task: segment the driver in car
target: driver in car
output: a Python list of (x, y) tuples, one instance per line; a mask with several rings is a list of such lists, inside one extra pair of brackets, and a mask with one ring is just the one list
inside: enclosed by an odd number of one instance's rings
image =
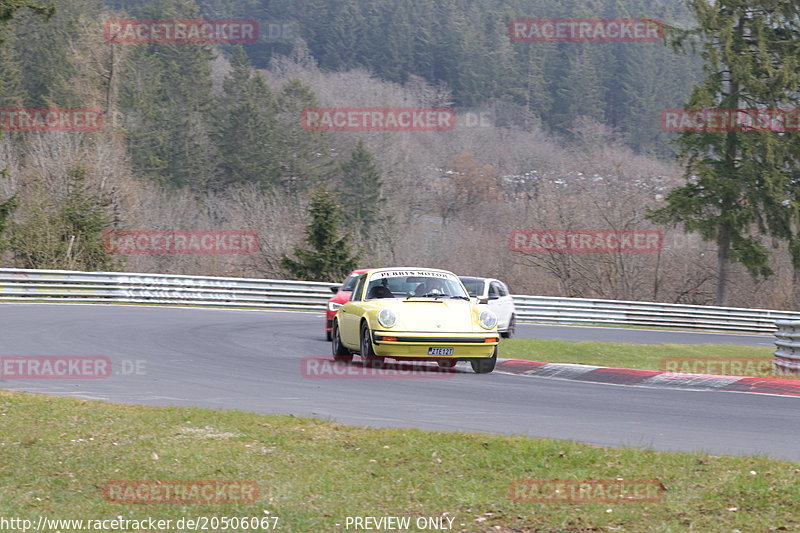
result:
[(418, 284), (414, 292), (414, 296), (437, 295), (445, 295), (446, 289), (443, 280), (436, 278), (432, 278)]

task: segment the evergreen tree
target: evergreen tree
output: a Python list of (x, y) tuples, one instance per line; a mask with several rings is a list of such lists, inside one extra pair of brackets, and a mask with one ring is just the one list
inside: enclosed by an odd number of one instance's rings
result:
[[(769, 252), (758, 237), (764, 234), (786, 236), (788, 210), (781, 206), (790, 205), (790, 172), (796, 161), (787, 148), (793, 137), (770, 131), (737, 131), (688, 131), (680, 134), (678, 140), (685, 163), (687, 184), (672, 190), (667, 197), (667, 205), (651, 213), (651, 218), (657, 222), (683, 225), (687, 231), (699, 233), (704, 239), (717, 243), (718, 278), (716, 305), (727, 305), (731, 262), (740, 262), (752, 275), (767, 277), (772, 273), (768, 265)], [(703, 0), (693, 0), (689, 3), (697, 16), (707, 77), (702, 85), (695, 87), (686, 108), (734, 109), (777, 106), (797, 103), (797, 89), (800, 84), (800, 28), (798, 21), (799, 10), (795, 2), (777, 3), (770, 0), (724, 0), (711, 4)], [(687, 36), (678, 34), (673, 39), (676, 46), (685, 46)]]
[(116, 260), (103, 248), (102, 235), (110, 226), (110, 221), (103, 202), (88, 191), (84, 183), (85, 171), (79, 168), (69, 171), (70, 182), (68, 193), (58, 206), (39, 189), (35, 190), (26, 203), (26, 215), (23, 221), (10, 224), (9, 248), (18, 264), (23, 268), (83, 270), (111, 270), (116, 268)]
[(317, 107), (316, 97), (310, 87), (297, 79), (292, 79), (285, 84), (278, 96), (277, 100), (281, 125), (279, 137), (279, 152), (280, 178), (284, 191), (290, 194), (295, 194), (307, 190), (320, 182), (322, 178), (331, 172), (333, 160), (323, 132), (304, 130), (300, 121), (302, 109)]
[[(26, 0), (5, 0), (0, 6), (0, 68), (0, 95), (4, 94), (4, 84), (12, 83), (11, 90), (17, 89), (19, 80), (17, 68), (10, 58), (4, 45), (7, 41), (6, 26), (20, 9), (25, 8), (32, 10), (36, 14), (48, 19), (52, 16), (54, 8), (50, 6), (45, 6)], [(7, 247), (8, 243), (4, 235), (11, 222), (11, 215), (19, 206), (16, 194), (0, 203), (0, 257)], [(8, 174), (8, 169), (0, 169), (0, 179), (6, 178)], [(0, 129), (0, 140), (2, 137), (3, 130)], [(1, 106), (4, 99), (0, 99)]]
[(331, 17), (328, 23), (328, 36), (325, 41), (321, 57), (321, 65), (335, 65), (336, 70), (349, 70), (361, 66), (361, 54), (365, 53), (368, 47), (364, 46), (362, 36), (365, 30), (364, 20), (361, 14), (362, 8), (358, 5), (356, 0), (340, 0), (331, 6)]
[[(211, 139), (214, 104), (211, 75), (211, 61), (214, 57), (213, 48), (207, 43), (148, 43), (137, 45), (127, 58), (121, 77), (120, 100), (123, 114), (129, 116), (128, 139), (133, 165), (138, 172), (158, 182), (177, 187), (188, 186), (203, 189), (214, 180), (217, 159), (216, 148)], [(197, 8), (191, 0), (155, 0), (141, 10), (141, 17), (149, 19), (199, 19)]]
[(242, 48), (238, 47), (231, 58), (232, 72), (223, 82), (223, 93), (216, 114), (218, 127), (213, 136), (220, 154), (219, 171), (213, 184), (218, 189), (232, 184), (256, 183), (266, 187), (278, 184), (280, 179), (277, 112), (276, 102), (269, 87), (260, 73), (253, 73)]
[(557, 96), (555, 100), (554, 111), (551, 117), (551, 124), (561, 129), (569, 129), (579, 117), (589, 117), (600, 122), (604, 121), (604, 88), (598, 67), (604, 63), (599, 59), (600, 55), (596, 50), (597, 45), (582, 43), (564, 43), (571, 47), (566, 71), (556, 91)]
[(331, 193), (323, 186), (312, 192), (309, 210), (312, 219), (306, 230), (306, 242), (310, 245), (311, 250), (295, 247), (294, 252), (297, 260), (284, 256), (281, 261), (281, 265), (295, 279), (314, 281), (332, 281), (342, 279), (356, 267), (357, 257), (352, 254), (348, 236), (340, 236), (341, 208)]
[[(0, 203), (0, 259), (8, 247), (8, 240), (5, 234), (11, 222), (11, 216), (19, 206), (16, 194)], [(0, 179), (7, 178), (7, 170), (5, 169), (0, 170)]]
[[(33, 2), (29, 0), (4, 0), (2, 4), (0, 4), (0, 26), (11, 20), (18, 11), (23, 8), (27, 8), (40, 15), (44, 15), (46, 17), (51, 17), (55, 9), (53, 6), (47, 6), (43, 5), (38, 2)], [(0, 38), (0, 44), (2, 44), (2, 40)]]
[(382, 195), (382, 179), (373, 156), (361, 140), (352, 152), (350, 159), (341, 165), (342, 183), (339, 193), (342, 202), (346, 207), (344, 214), (344, 220), (348, 226), (357, 228), (360, 235), (366, 242), (374, 232), (376, 224), (380, 222), (385, 200)]

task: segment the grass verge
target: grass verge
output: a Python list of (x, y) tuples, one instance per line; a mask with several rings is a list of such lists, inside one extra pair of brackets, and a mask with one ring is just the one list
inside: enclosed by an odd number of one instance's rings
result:
[[(453, 517), (452, 532), (571, 532), (800, 531), (798, 464), (756, 457), (735, 457), (599, 448), (577, 443), (518, 437), (348, 427), (324, 421), (230, 411), (114, 405), (22, 393), (0, 392), (0, 456), (0, 517), (38, 520), (39, 515), (55, 519), (179, 519), (183, 517), (279, 517), (277, 530), (287, 532), (345, 532), (346, 517), (411, 516), (412, 532), (417, 517)], [(509, 499), (509, 483), (519, 479), (605, 480), (618, 478), (658, 480), (666, 490), (662, 501), (655, 503), (519, 503)], [(107, 501), (102, 490), (107, 482), (117, 480), (254, 481), (260, 492), (256, 502), (234, 505), (123, 504)], [(267, 531), (239, 528), (227, 531)]]
[[(686, 345), (672, 344), (650, 345), (588, 341), (574, 342), (570, 341), (511, 338), (502, 340), (499, 351), (503, 358), (531, 360), (546, 362), (572, 363), (612, 367), (657, 370), (667, 370), (740, 375), (739, 370), (743, 371), (741, 375), (752, 375), (762, 377), (793, 378), (771, 372), (774, 348), (762, 346), (722, 345), (709, 344), (701, 345)], [(741, 368), (730, 366), (738, 361), (743, 363)]]

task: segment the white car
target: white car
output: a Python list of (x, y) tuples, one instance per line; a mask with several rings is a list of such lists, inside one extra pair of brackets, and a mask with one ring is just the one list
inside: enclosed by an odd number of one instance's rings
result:
[(487, 301), (489, 307), (498, 316), (498, 330), (501, 336), (505, 338), (509, 338), (513, 336), (515, 332), (516, 318), (516, 313), (513, 299), (507, 286), (502, 282), (496, 279), (488, 278), (465, 276), (459, 276), (468, 291), (469, 295)]

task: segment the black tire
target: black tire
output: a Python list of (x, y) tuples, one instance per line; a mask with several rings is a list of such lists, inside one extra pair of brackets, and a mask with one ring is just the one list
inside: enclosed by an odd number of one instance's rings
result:
[(339, 332), (338, 323), (334, 321), (331, 334), (332, 340), (332, 351), (334, 360), (341, 362), (348, 362), (352, 361), (353, 357), (352, 353), (345, 347), (341, 344), (341, 340)]
[(376, 355), (372, 344), (370, 332), (366, 322), (362, 323), (360, 339), (360, 353), (364, 366), (378, 366), (383, 364), (384, 358)]
[(477, 374), (491, 373), (494, 369), (496, 364), (497, 356), (497, 348), (496, 346), (494, 352), (491, 357), (485, 358), (478, 358), (470, 359), (470, 361), (473, 371)]
[(506, 331), (501, 333), (501, 337), (506, 338), (510, 338), (514, 336), (515, 332), (515, 315), (512, 315), (511, 319), (510, 320), (509, 325)]
[(457, 362), (458, 361), (454, 360), (441, 359), (436, 361), (440, 369), (444, 370), (448, 370), (454, 368)]

